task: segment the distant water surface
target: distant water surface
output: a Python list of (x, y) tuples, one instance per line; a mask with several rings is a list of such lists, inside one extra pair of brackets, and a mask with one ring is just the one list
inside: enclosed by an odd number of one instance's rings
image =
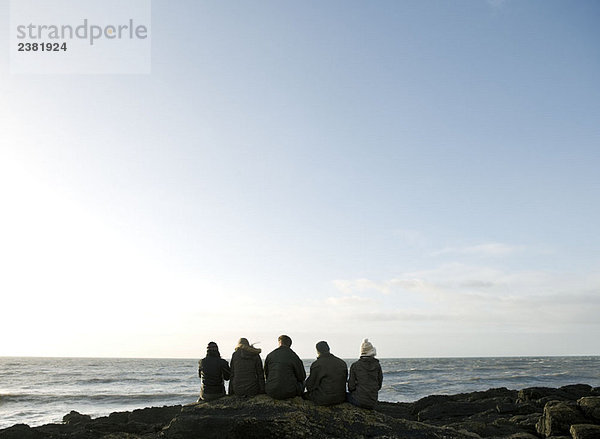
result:
[[(0, 358), (0, 429), (19, 423), (25, 423), (32, 426), (61, 421), (63, 416), (72, 410), (98, 417), (114, 412), (146, 407), (194, 403), (198, 397), (199, 383), (197, 372), (197, 359), (114, 359), (66, 358)], [(385, 378), (379, 400), (398, 402), (410, 402), (431, 394), (450, 394), (475, 391), (496, 387), (519, 389), (535, 386), (559, 387), (568, 384), (583, 383), (600, 387), (600, 356), (586, 356), (582, 357), (543, 357), (380, 359)], [(307, 371), (313, 359), (303, 361)], [(350, 365), (355, 359), (347, 360)]]

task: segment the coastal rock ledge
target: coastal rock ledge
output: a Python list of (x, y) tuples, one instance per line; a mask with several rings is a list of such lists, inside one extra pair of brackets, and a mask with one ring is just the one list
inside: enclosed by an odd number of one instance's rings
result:
[(65, 416), (62, 424), (52, 424), (36, 427), (19, 424), (0, 431), (0, 439), (193, 439), (199, 438), (238, 439), (301, 438), (472, 439), (480, 438), (529, 439), (543, 438), (562, 439), (600, 439), (600, 388), (579, 384), (556, 389), (539, 387), (517, 391), (504, 388), (454, 395), (436, 395), (427, 397), (413, 403), (380, 403), (375, 410), (364, 410), (346, 403), (330, 407), (319, 407), (300, 398), (278, 401), (264, 395), (251, 398), (226, 397), (216, 401), (199, 403), (183, 406), (156, 407), (117, 413), (95, 419), (73, 411)]

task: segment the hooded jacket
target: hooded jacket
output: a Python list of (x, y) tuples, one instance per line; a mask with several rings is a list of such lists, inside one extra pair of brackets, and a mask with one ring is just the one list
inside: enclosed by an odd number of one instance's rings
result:
[(378, 391), (382, 388), (383, 376), (381, 367), (378, 360), (371, 356), (362, 356), (359, 360), (352, 364), (350, 368), (350, 374), (348, 382), (348, 389), (351, 394), (352, 399), (356, 401), (358, 406), (365, 408), (372, 408), (376, 405), (378, 398)]
[(228, 362), (220, 357), (221, 356), (217, 353), (208, 352), (206, 357), (199, 361), (199, 375), (201, 379), (201, 384), (200, 397), (203, 398), (205, 394), (214, 395), (220, 394), (225, 395), (224, 380), (229, 380), (230, 376), (230, 368)]
[(303, 384), (306, 377), (306, 373), (302, 362), (295, 352), (289, 347), (285, 346), (280, 346), (266, 356), (264, 370), (266, 379), (265, 390), (268, 395), (276, 399), (283, 399), (290, 398), (301, 395), (303, 390)]
[(231, 375), (229, 389), (229, 395), (246, 396), (253, 396), (265, 392), (265, 382), (262, 361), (259, 354), (261, 350), (245, 344), (239, 344), (232, 355), (231, 362)]
[(319, 354), (319, 356), (316, 361), (311, 364), (309, 377), (306, 381), (307, 397), (317, 405), (330, 405), (342, 403), (346, 401), (346, 382), (348, 375), (348, 370), (346, 362), (328, 352), (324, 352)]

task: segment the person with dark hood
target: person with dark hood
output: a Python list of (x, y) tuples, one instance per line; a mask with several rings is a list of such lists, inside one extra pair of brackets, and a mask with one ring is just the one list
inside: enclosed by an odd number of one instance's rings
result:
[(382, 388), (383, 374), (379, 361), (375, 358), (376, 350), (374, 346), (366, 339), (364, 339), (361, 348), (359, 360), (352, 364), (350, 368), (350, 374), (348, 382), (348, 391), (349, 389), (348, 401), (352, 404), (364, 408), (370, 409), (374, 408), (378, 400), (378, 391)]
[(229, 390), (229, 395), (246, 396), (254, 396), (258, 394), (265, 393), (265, 381), (262, 361), (260, 357), (261, 349), (252, 347), (246, 338), (240, 338), (240, 339), (231, 358), (231, 372)]
[(330, 353), (330, 349), (327, 341), (321, 341), (316, 344), (317, 356), (317, 360), (311, 364), (309, 377), (306, 381), (306, 398), (312, 401), (317, 405), (330, 405), (342, 403), (346, 401), (346, 382), (348, 375), (348, 370), (346, 362)]
[(265, 387), (266, 394), (276, 399), (280, 400), (302, 395), (304, 387), (303, 386), (306, 374), (302, 361), (291, 348), (292, 341), (290, 337), (286, 335), (281, 335), (278, 339), (279, 347), (267, 355), (264, 366), (264, 371), (266, 380)]
[(199, 361), (199, 374), (201, 381), (201, 385), (199, 401), (209, 401), (217, 399), (225, 395), (224, 380), (229, 380), (230, 376), (230, 368), (228, 362), (221, 358), (216, 342), (210, 342), (207, 347), (207, 353), (206, 357)]

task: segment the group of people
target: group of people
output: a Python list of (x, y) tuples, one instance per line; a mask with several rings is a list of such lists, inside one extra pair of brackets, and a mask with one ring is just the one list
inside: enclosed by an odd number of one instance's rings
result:
[(260, 355), (261, 349), (253, 347), (245, 337), (240, 339), (231, 358), (231, 364), (221, 357), (216, 343), (212, 342), (208, 344), (206, 357), (199, 361), (199, 374), (201, 381), (200, 400), (209, 401), (225, 396), (224, 380), (229, 380), (229, 395), (249, 397), (264, 393), (276, 399), (284, 399), (301, 396), (319, 405), (332, 405), (347, 401), (357, 406), (370, 409), (374, 407), (377, 402), (383, 379), (382, 369), (377, 359), (375, 347), (365, 338), (361, 344), (359, 360), (351, 365), (349, 375), (346, 362), (332, 354), (327, 341), (321, 341), (316, 344), (317, 360), (311, 364), (308, 379), (302, 362), (296, 353), (291, 349), (292, 341), (288, 335), (281, 335), (278, 339), (279, 347), (268, 354), (263, 365)]

